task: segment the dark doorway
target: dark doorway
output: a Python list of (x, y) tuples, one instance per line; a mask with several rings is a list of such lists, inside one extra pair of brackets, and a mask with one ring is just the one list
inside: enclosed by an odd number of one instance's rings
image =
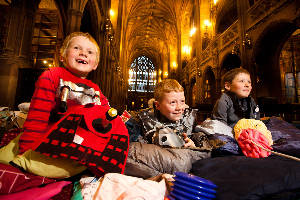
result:
[(15, 103), (15, 109), (18, 110), (18, 105), (21, 103), (26, 102), (30, 102), (35, 88), (35, 82), (36, 82), (38, 78), (44, 70), (42, 69), (24, 68), (20, 68), (18, 72), (18, 80), (16, 92)]
[(215, 76), (213, 72), (211, 67), (208, 67), (204, 72), (203, 82), (204, 92), (204, 103), (207, 104), (214, 104), (216, 99), (216, 85)]
[(279, 103), (283, 103), (285, 98), (281, 82), (282, 82), (280, 69), (279, 62), (280, 54), (284, 44), (295, 30), (296, 30), (296, 26), (294, 24), (287, 22), (277, 22), (272, 24), (263, 32), (261, 37), (257, 40), (257, 44), (255, 46), (254, 53), (256, 68), (256, 74), (257, 76), (255, 80), (257, 80), (256, 89), (257, 97), (270, 97), (278, 99)]

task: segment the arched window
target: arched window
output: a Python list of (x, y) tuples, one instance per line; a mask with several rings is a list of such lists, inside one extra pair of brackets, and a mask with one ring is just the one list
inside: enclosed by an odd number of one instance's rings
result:
[(156, 73), (155, 68), (152, 62), (148, 57), (144, 56), (139, 56), (141, 57), (136, 58), (132, 63), (129, 70), (129, 87), (128, 91), (145, 92), (153, 92), (154, 88), (156, 84)]

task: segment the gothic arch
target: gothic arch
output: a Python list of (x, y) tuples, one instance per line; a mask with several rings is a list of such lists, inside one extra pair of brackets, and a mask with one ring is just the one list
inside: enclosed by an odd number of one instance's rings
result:
[(220, 5), (218, 5), (219, 9), (217, 10), (216, 21), (216, 33), (219, 34), (223, 32), (228, 28), (236, 21), (238, 17), (237, 12), (237, 1), (235, 0), (223, 0), (217, 3)]
[(220, 78), (228, 71), (232, 69), (237, 68), (241, 66), (241, 60), (239, 56), (240, 55), (229, 53), (227, 53), (223, 58), (221, 63), (221, 67)]
[(100, 12), (99, 6), (96, 0), (90, 0), (88, 1), (87, 1), (83, 10), (83, 13), (81, 21), (80, 31), (87, 32), (89, 32), (95, 39), (99, 39), (98, 38), (100, 27), (101, 21), (103, 20), (101, 15)]
[(278, 98), (279, 102), (283, 102), (283, 96), (281, 88), (281, 77), (279, 65), (279, 59), (280, 53), (284, 44), (295, 30), (298, 28), (293, 22), (283, 20), (270, 23), (262, 32), (260, 36), (256, 42), (254, 48), (253, 55), (255, 63), (257, 77), (254, 79), (257, 80), (257, 88), (256, 93), (257, 97), (273, 97)]

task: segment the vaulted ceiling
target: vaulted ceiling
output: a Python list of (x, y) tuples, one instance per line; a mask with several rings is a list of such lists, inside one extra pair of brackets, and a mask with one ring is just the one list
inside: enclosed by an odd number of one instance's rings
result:
[(158, 65), (162, 65), (163, 61), (169, 59), (170, 51), (175, 51), (177, 56), (178, 47), (180, 46), (180, 42), (183, 36), (183, 32), (189, 31), (190, 23), (190, 16), (191, 14), (193, 1), (187, 0), (129, 0), (125, 9), (125, 19), (123, 29), (124, 48), (126, 46), (126, 57), (128, 58), (127, 62), (130, 62), (140, 55), (144, 55), (152, 59), (153, 62)]

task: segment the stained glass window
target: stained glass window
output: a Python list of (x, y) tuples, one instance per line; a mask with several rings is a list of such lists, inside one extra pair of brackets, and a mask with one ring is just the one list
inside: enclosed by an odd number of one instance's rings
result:
[(129, 80), (128, 78), (129, 83), (129, 87), (128, 91), (145, 92), (153, 92), (154, 88), (156, 84), (156, 73), (155, 68), (152, 62), (148, 57), (144, 56), (139, 56), (141, 57), (136, 58), (132, 63), (129, 70)]

